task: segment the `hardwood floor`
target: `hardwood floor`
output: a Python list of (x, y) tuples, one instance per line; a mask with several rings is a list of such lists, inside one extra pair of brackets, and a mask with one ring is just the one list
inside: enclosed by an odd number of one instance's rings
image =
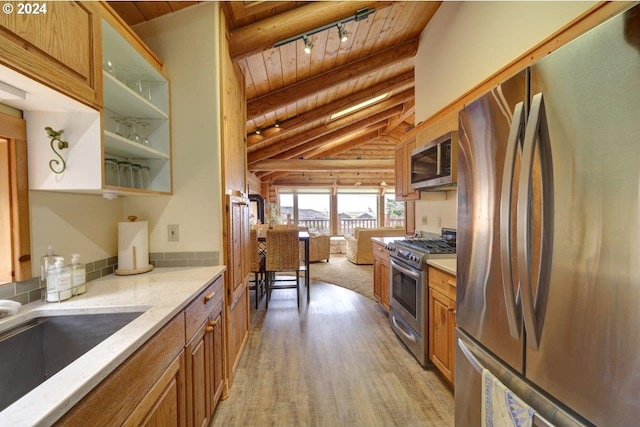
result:
[(212, 423), (216, 426), (452, 426), (454, 409), (452, 393), (435, 372), (423, 369), (392, 332), (388, 324), (388, 318), (375, 302), (349, 290), (333, 285), (312, 281), (310, 305), (302, 297), (300, 310), (296, 309), (295, 290), (280, 290), (273, 293), (267, 313), (263, 299), (257, 312), (252, 301), (252, 328), (228, 399), (219, 404)]

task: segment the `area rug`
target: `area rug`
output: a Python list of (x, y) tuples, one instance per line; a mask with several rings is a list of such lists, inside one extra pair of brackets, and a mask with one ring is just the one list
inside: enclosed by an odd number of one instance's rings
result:
[(356, 265), (349, 261), (344, 255), (336, 254), (332, 254), (329, 262), (324, 261), (311, 263), (310, 268), (310, 277), (312, 279), (336, 285), (349, 289), (362, 295), (374, 300), (373, 289), (373, 265)]

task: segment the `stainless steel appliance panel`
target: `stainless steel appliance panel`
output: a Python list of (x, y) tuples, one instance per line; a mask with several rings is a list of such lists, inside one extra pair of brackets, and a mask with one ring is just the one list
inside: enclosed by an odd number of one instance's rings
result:
[[(535, 311), (536, 332), (527, 331), (526, 376), (545, 391), (596, 425), (607, 426), (637, 426), (640, 415), (640, 269), (640, 6), (625, 14), (607, 22), (542, 60), (532, 68), (532, 97), (542, 92), (544, 114), (548, 135), (538, 135), (540, 140), (547, 138), (550, 143), (553, 175), (553, 229), (545, 230), (543, 239), (551, 239), (550, 280), (538, 287)], [(534, 334), (539, 337), (539, 348), (535, 349), (529, 338)], [(461, 231), (459, 240), (468, 245), (468, 233)], [(477, 209), (458, 227), (470, 219), (478, 222)]]
[(585, 421), (561, 407), (549, 399), (541, 392), (523, 380), (519, 373), (511, 369), (468, 337), (459, 327), (456, 331), (456, 360), (455, 373), (456, 381), (465, 386), (456, 387), (454, 398), (456, 402), (455, 407), (455, 425), (461, 427), (467, 427), (480, 426), (482, 418), (481, 413), (482, 375), (483, 370), (487, 369), (506, 386), (537, 411), (533, 419), (533, 426), (550, 427), (577, 427), (587, 425)]
[(423, 337), (425, 336), (425, 318), (426, 314), (425, 291), (427, 284), (425, 278), (425, 273), (421, 270), (417, 270), (395, 258), (391, 256), (390, 261), (390, 305), (404, 320), (413, 330)]
[[(513, 255), (502, 252), (501, 236), (507, 236), (510, 228), (501, 233), (501, 215), (503, 180), (506, 165), (519, 169), (520, 147), (524, 129), (517, 128), (525, 114), (524, 101), (527, 74), (523, 71), (464, 108), (459, 117), (457, 256), (457, 306), (456, 323), (474, 338), (480, 341), (510, 366), (519, 371), (523, 369), (523, 350), (521, 321), (517, 314), (516, 298), (506, 301), (503, 290), (503, 259), (508, 263)], [(508, 224), (510, 217), (515, 218), (518, 182), (514, 182), (506, 197), (511, 199), (505, 203), (511, 209), (503, 220), (503, 224)], [(518, 292), (516, 270), (510, 273), (513, 278), (509, 285), (516, 296)], [(507, 148), (510, 132), (513, 142), (509, 154)], [(511, 335), (509, 327), (511, 321), (515, 337)]]

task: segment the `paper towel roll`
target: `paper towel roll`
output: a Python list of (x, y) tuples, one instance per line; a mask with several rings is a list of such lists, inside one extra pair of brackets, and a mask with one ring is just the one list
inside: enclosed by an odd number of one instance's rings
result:
[(136, 274), (152, 270), (153, 266), (149, 264), (148, 235), (148, 221), (141, 221), (139, 222), (119, 222), (118, 227), (118, 268), (115, 273), (119, 275)]

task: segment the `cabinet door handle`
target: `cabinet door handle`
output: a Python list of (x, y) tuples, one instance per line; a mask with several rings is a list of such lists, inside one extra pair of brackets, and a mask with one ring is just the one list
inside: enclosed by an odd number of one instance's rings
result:
[(207, 334), (208, 333), (212, 333), (214, 331), (214, 327), (212, 326), (207, 326), (205, 330)]
[(218, 324), (217, 320), (213, 320), (209, 322), (209, 326), (212, 327), (218, 326), (216, 325)]
[(212, 291), (211, 293), (205, 296), (204, 301), (205, 304), (209, 302), (214, 296), (215, 295), (215, 291)]
[(452, 312), (454, 311), (454, 308), (453, 307), (449, 307), (448, 306), (447, 311)]

